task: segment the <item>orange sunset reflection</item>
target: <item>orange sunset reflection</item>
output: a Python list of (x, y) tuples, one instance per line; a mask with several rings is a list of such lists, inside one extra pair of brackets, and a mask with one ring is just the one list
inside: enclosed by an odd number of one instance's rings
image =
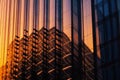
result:
[[(40, 7), (39, 5), (38, 8), (39, 11), (41, 13), (37, 15), (38, 20), (37, 24), (36, 24), (34, 19), (36, 15), (34, 13), (34, 6), (33, 1), (35, 0), (28, 0), (28, 4), (27, 3), (27, 1), (25, 4), (25, 0), (0, 0), (0, 11), (1, 9), (0, 16), (0, 67), (4, 66), (6, 63), (7, 53), (8, 47), (14, 40), (16, 35), (20, 36), (20, 38), (23, 38), (23, 35), (24, 29), (28, 30), (29, 35), (31, 35), (33, 28), (35, 28), (36, 27), (39, 31), (44, 25), (44, 21), (43, 17), (44, 13), (44, 0), (39, 0)], [(91, 15), (90, 6), (90, 0), (82, 0), (85, 1), (83, 5), (84, 8), (83, 13), (83, 21), (82, 21), (84, 25), (82, 26), (83, 28), (83, 40), (84, 42), (91, 51), (93, 52), (93, 50), (92, 27)], [(63, 22), (62, 26), (62, 30), (69, 38), (71, 41), (71, 8), (71, 4), (70, 0), (63, 0), (63, 18), (62, 17)], [(49, 24), (49, 29), (55, 27), (55, 16), (54, 18), (55, 12), (55, 0), (50, 0), (50, 10), (49, 15), (50, 13)], [(74, 38), (78, 39), (78, 36), (80, 35), (75, 35)], [(28, 7), (26, 7), (26, 3), (28, 5), (30, 6)], [(0, 74), (1, 76), (1, 71)]]

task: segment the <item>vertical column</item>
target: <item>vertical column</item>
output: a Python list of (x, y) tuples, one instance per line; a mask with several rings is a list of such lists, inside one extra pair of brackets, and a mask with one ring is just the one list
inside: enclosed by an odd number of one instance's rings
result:
[(55, 0), (55, 30), (54, 28), (55, 31), (54, 32), (55, 36), (54, 34), (55, 44), (54, 42), (55, 46), (54, 44), (55, 48), (55, 79), (57, 79), (62, 80), (63, 78), (62, 73), (63, 75), (62, 71), (63, 73), (62, 68), (62, 40), (61, 42), (62, 38), (62, 33), (61, 35), (62, 27), (62, 0)]
[(39, 80), (38, 71), (39, 73), (39, 67), (41, 66), (38, 66), (39, 61), (40, 63), (39, 58), (40, 60), (39, 55), (39, 51), (38, 53), (39, 49), (39, 45), (38, 47), (39, 41), (39, 35), (37, 30), (35, 29), (33, 29), (32, 40), (32, 47), (31, 60), (32, 64), (31, 62), (31, 80), (35, 80), (33, 79), (38, 80)]
[(40, 8), (39, 17), (39, 21), (40, 25), (39, 23), (39, 29), (40, 29), (44, 26), (43, 22), (44, 24), (44, 0), (40, 0), (39, 3), (40, 1)]
[(55, 79), (63, 80), (61, 79), (63, 79), (62, 72), (63, 72), (62, 69), (62, 38), (61, 40), (62, 36), (62, 35), (60, 31), (56, 29), (55, 30), (55, 36), (54, 34), (55, 38), (55, 46), (54, 44), (55, 48)]
[[(15, 13), (16, 17), (16, 24), (15, 26), (16, 30), (15, 33), (18, 37), (20, 34), (20, 29), (21, 25), (20, 27), (21, 23), (20, 25), (21, 17), (21, 0), (17, 0), (15, 6), (16, 4), (15, 8), (16, 6), (16, 10), (13, 10), (17, 12), (15, 12), (16, 14)], [(15, 19), (13, 17), (14, 21), (15, 21)], [(14, 14), (14, 13), (13, 12), (13, 14)]]
[(39, 5), (40, 0), (34, 0), (33, 3), (33, 25), (35, 29), (38, 29), (39, 23), (39, 12), (40, 14), (39, 9), (40, 3)]
[(30, 12), (29, 14), (30, 10), (30, 0), (24, 0), (24, 29), (29, 30), (29, 18), (30, 20), (29, 16)]
[(16, 36), (14, 46), (15, 47), (13, 57), (13, 62), (12, 66), (13, 64), (12, 70), (13, 68), (12, 72), (13, 71), (11, 75), (13, 80), (17, 80), (16, 79), (20, 80), (20, 74), (19, 76), (20, 70), (19, 62), (20, 60), (20, 40), (18, 36)]
[(49, 79), (48, 74), (48, 66), (49, 68), (48, 61), (49, 57), (48, 56), (48, 52), (49, 48), (48, 47), (49, 43), (48, 45), (49, 35), (48, 30), (45, 28), (43, 28), (43, 41), (42, 46), (43, 46), (42, 59), (43, 60), (42, 65), (43, 72), (42, 79), (47, 80)]
[(49, 14), (50, 10), (49, 12), (50, 8), (49, 10), (50, 5), (49, 7), (50, 1), (48, 0), (44, 0), (44, 16), (43, 14), (44, 18), (43, 16), (44, 20), (43, 24), (44, 28), (50, 29), (49, 28)]
[(81, 4), (82, 0), (71, 0), (71, 19), (72, 31), (71, 29), (72, 33), (72, 47), (71, 45), (72, 49), (71, 47), (72, 53), (72, 76), (73, 80), (79, 79), (83, 79), (83, 78), (82, 74), (83, 76), (82, 65), (83, 67), (82, 62), (82, 58), (83, 60), (82, 53), (82, 42), (83, 44), (82, 37), (82, 22), (81, 18), (82, 20), (81, 15), (81, 10), (82, 2)]
[(22, 58), (21, 62), (22, 60), (21, 65), (21, 79), (23, 80), (28, 79), (29, 80), (30, 79), (30, 75), (28, 74), (30, 74), (29, 65), (30, 64), (29, 61), (29, 52), (28, 54), (29, 50), (29, 40), (28, 31), (26, 30), (24, 30), (24, 34), (22, 42), (22, 50), (23, 48), (22, 53)]
[(48, 74), (48, 66), (49, 68), (48, 63), (48, 46), (49, 34), (49, 30), (48, 32), (49, 26), (49, 7), (50, 1), (48, 0), (44, 0), (44, 12), (43, 17), (44, 15), (43, 19), (44, 17), (43, 24), (43, 43), (42, 44), (43, 48), (42, 57), (43, 63), (42, 61), (43, 66), (42, 67), (43, 71), (42, 75), (42, 79), (47, 80), (49, 79)]
[(96, 28), (95, 23), (96, 25), (95, 20), (95, 8), (94, 3), (95, 5), (95, 0), (91, 0), (91, 4), (92, 12), (92, 24), (93, 38), (93, 44), (94, 54), (93, 52), (94, 56), (94, 68), (95, 66), (94, 71), (94, 75), (95, 73), (94, 79), (97, 80), (98, 80), (97, 75), (97, 58), (96, 60), (97, 55), (97, 51), (96, 44), (97, 44), (96, 39), (96, 30), (95, 26)]
[(55, 23), (56, 29), (60, 30), (61, 32), (62, 30), (62, 5), (63, 7), (62, 2), (64, 1), (60, 0), (55, 0)]

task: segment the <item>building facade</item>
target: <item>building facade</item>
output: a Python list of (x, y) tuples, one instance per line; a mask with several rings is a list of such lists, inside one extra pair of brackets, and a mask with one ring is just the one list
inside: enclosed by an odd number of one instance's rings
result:
[(0, 3), (4, 2), (5, 11), (4, 11), (6, 14), (3, 13), (5, 18), (5, 38), (4, 42), (6, 45), (5, 50), (7, 50), (5, 54), (7, 55), (6, 59), (7, 60), (3, 59), (3, 62), (6, 66), (4, 71), (3, 69), (4, 77), (3, 75), (3, 80), (93, 80), (94, 78), (94, 62), (93, 49), (92, 32), (91, 1), (89, 0), (10, 0), (5, 0)]
[[(77, 54), (77, 50), (75, 54), (72, 53), (72, 43), (69, 38), (65, 33), (61, 32), (54, 27), (53, 29), (48, 30), (45, 28), (43, 28), (39, 31), (35, 29), (34, 29), (32, 34), (29, 37), (28, 35), (28, 31), (25, 30), (24, 36), (21, 40), (17, 35), (15, 39), (9, 47), (9, 54), (7, 58), (6, 70), (5, 76), (4, 79), (7, 80), (49, 80), (77, 80), (81, 79), (82, 80), (87, 79), (85, 80), (90, 80), (94, 79), (94, 58), (93, 54), (89, 48), (83, 43), (81, 47), (82, 49), (82, 60), (83, 61), (79, 61), (79, 55)], [(74, 43), (75, 48), (79, 50), (79, 47), (75, 44)], [(80, 67), (82, 68), (81, 71), (79, 71)], [(80, 74), (82, 74), (81, 78), (80, 75)], [(81, 64), (79, 63), (81, 62)]]
[(120, 5), (120, 0), (94, 0), (92, 1), (93, 9), (93, 25), (94, 23), (93, 29), (94, 39), (95, 37), (94, 41), (96, 42), (94, 42), (95, 46), (94, 44), (96, 55), (94, 56), (98, 56), (100, 60), (100, 62), (98, 64), (98, 69), (96, 69), (96, 70), (98, 74), (98, 78), (96, 79), (101, 80), (119, 80), (120, 78), (120, 73), (119, 75), (120, 69), (119, 70), (120, 62), (120, 47), (119, 49), (120, 43), (120, 7), (119, 3)]

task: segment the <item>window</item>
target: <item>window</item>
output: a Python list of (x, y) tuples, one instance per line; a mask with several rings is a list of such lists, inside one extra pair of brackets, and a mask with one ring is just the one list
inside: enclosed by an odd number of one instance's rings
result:
[(97, 0), (95, 1), (96, 3), (97, 4), (103, 1), (104, 0)]
[(101, 44), (105, 43), (104, 42), (104, 28), (102, 23), (98, 25), (99, 29), (100, 41)]
[(116, 12), (116, 9), (115, 0), (111, 0), (110, 3), (111, 6), (110, 7), (112, 8), (110, 9), (112, 13)]
[(112, 18), (112, 23), (113, 27), (112, 25), (113, 31), (113, 38), (116, 38), (118, 34), (118, 30), (117, 26), (118, 28), (117, 23), (117, 18), (118, 17), (114, 16)]
[(105, 21), (106, 25), (103, 27), (107, 27), (106, 28), (107, 39), (108, 41), (111, 40), (111, 35), (112, 37), (111, 30), (110, 18), (109, 18)]
[(103, 7), (102, 3), (98, 4), (96, 7), (97, 13), (98, 21), (101, 21), (103, 18)]
[(102, 5), (104, 5), (104, 16), (108, 16), (109, 14), (108, 2), (106, 2)]

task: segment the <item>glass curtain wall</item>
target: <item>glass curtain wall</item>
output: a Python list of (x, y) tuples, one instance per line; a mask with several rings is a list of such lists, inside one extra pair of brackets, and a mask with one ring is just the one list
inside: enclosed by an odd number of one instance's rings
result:
[(98, 70), (101, 70), (101, 73), (97, 73), (102, 75), (97, 78), (100, 80), (114, 80), (112, 79), (117, 80), (119, 80), (119, 75), (120, 69), (117, 67), (120, 65), (119, 62), (119, 58), (120, 54), (119, 56), (120, 50), (119, 51), (120, 42), (119, 35), (120, 29), (119, 20), (120, 22), (119, 13), (119, 6), (118, 4), (120, 3), (119, 0), (94, 0), (94, 4), (93, 4), (94, 6), (93, 7), (95, 15), (94, 15), (95, 17), (93, 21), (95, 21), (94, 25), (95, 29), (94, 34), (96, 34), (96, 53), (100, 52), (99, 56), (98, 54), (100, 61)]
[[(91, 21), (91, 12), (89, 11), (90, 1), (82, 0), (0, 0), (0, 8), (2, 11), (0, 14), (0, 44), (3, 46), (0, 46), (0, 61), (1, 59), (0, 66), (2, 66), (3, 67), (1, 80), (8, 79), (41, 79), (49, 80), (50, 79), (55, 79), (59, 78), (64, 80), (69, 79), (69, 80), (74, 79), (74, 80), (79, 79), (84, 79), (85, 74), (89, 76), (87, 77), (91, 77), (94, 75), (90, 75), (90, 70), (93, 69), (93, 64), (91, 67), (87, 67), (89, 63), (93, 63), (93, 57), (91, 56), (93, 52), (92, 38)], [(86, 6), (84, 5), (88, 5), (87, 8), (82, 8)], [(87, 69), (89, 69), (88, 72), (87, 71), (86, 73)], [(85, 58), (83, 57), (88, 56)], [(86, 67), (84, 66), (87, 65)]]

